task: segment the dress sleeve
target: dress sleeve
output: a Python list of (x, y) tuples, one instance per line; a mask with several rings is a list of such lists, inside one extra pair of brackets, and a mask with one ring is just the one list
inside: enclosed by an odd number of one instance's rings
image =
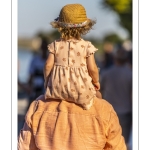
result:
[(106, 131), (106, 143), (104, 149), (105, 150), (127, 150), (127, 149), (124, 138), (122, 135), (122, 129), (119, 123), (119, 120), (115, 111), (114, 110), (113, 108), (110, 115), (110, 117), (109, 121)]
[(93, 46), (91, 42), (88, 42), (87, 50), (87, 54), (86, 57), (88, 57), (93, 54), (99, 49), (95, 48), (94, 44)]
[(48, 46), (48, 51), (51, 53), (55, 54), (55, 42), (50, 43), (52, 44), (48, 44), (48, 45), (47, 48)]

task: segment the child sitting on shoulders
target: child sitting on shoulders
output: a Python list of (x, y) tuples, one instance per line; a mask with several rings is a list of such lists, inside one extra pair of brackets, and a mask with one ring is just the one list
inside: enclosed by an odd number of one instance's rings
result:
[(94, 54), (98, 49), (94, 47), (90, 41), (86, 41), (80, 37), (81, 35), (86, 34), (92, 27), (96, 22), (86, 17), (86, 11), (82, 5), (78, 4), (68, 4), (61, 9), (59, 16), (54, 22), (51, 22), (52, 27), (57, 28), (61, 35), (60, 39), (56, 40), (47, 46), (50, 53), (46, 62), (44, 69), (45, 86), (46, 90), (45, 95), (45, 99), (50, 99), (48, 98), (67, 100), (75, 103), (81, 105), (85, 109), (90, 109), (94, 101), (96, 94), (100, 89), (99, 76), (99, 72), (94, 58)]

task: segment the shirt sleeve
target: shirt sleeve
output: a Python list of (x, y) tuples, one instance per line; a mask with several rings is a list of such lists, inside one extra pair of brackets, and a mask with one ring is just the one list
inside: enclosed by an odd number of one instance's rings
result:
[(48, 46), (48, 51), (51, 53), (55, 54), (55, 42), (50, 43), (52, 44), (48, 44), (48, 45), (47, 48)]
[(88, 57), (96, 52), (98, 49), (96, 48), (95, 47), (91, 42), (88, 42), (87, 50), (87, 54), (86, 57)]
[(106, 143), (104, 149), (105, 150), (127, 150), (127, 149), (124, 138), (122, 135), (122, 129), (119, 123), (119, 120), (117, 115), (115, 111), (114, 110), (113, 108), (110, 115), (110, 119), (106, 130)]
[(22, 130), (21, 130), (18, 138), (18, 142), (17, 147), (18, 145), (18, 150), (38, 150), (38, 148), (36, 146), (34, 136), (31, 129), (27, 124), (26, 121)]
[(20, 131), (18, 139), (18, 145), (17, 143), (18, 149), (19, 150), (38, 150), (38, 148), (36, 146), (34, 137), (32, 129), (31, 125), (32, 127), (32, 119), (31, 119), (34, 112), (34, 108), (35, 108), (36, 101), (33, 101), (30, 106), (27, 113), (25, 118), (25, 122), (23, 127)]

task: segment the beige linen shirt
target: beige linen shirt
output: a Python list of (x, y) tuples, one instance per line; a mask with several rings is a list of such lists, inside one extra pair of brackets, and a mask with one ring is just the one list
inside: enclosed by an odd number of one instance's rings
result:
[(37, 100), (32, 102), (28, 111), (25, 118), (25, 123), (23, 128), (20, 132), (18, 139), (18, 150), (126, 150), (126, 147), (124, 139), (122, 135), (122, 130), (117, 116), (112, 106), (106, 101), (102, 99), (95, 98), (94, 104), (92, 106), (89, 110), (83, 110), (83, 108), (79, 106), (74, 103), (65, 101), (57, 100), (45, 100), (42, 94)]

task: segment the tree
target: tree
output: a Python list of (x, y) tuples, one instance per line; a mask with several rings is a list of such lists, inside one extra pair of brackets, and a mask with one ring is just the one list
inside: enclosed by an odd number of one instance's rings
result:
[(107, 42), (118, 43), (122, 43), (123, 42), (121, 38), (116, 34), (108, 34), (110, 35), (106, 35), (103, 40), (103, 42)]
[(104, 7), (115, 11), (119, 16), (120, 20), (120, 24), (123, 28), (127, 29), (128, 33), (129, 31), (129, 35), (130, 37), (128, 38), (132, 39), (132, 0), (102, 0), (102, 2), (101, 2)]

